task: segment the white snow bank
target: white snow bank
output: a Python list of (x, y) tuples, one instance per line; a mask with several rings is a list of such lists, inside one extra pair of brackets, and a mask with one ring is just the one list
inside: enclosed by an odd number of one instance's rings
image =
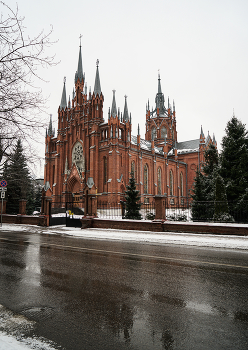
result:
[(33, 329), (36, 322), (28, 320), (28, 319), (22, 315), (15, 314), (11, 311), (0, 304), (0, 350), (29, 350), (33, 349), (40, 350), (52, 350), (56, 349), (52, 346), (52, 342), (48, 340), (43, 338), (33, 337), (26, 337), (25, 335), (28, 331)]
[[(143, 243), (162, 244), (169, 244), (184, 245), (224, 248), (248, 250), (248, 236), (217, 235), (209, 234), (203, 234), (167, 232), (165, 233), (161, 232), (139, 231), (108, 229), (96, 229), (92, 228), (88, 229), (73, 228), (67, 227), (63, 225), (59, 226), (52, 226), (46, 228), (28, 225), (19, 225), (3, 224), (3, 230), (9, 230), (11, 231), (16, 230), (27, 231), (31, 233), (61, 234), (89, 239), (104, 240), (127, 241)], [(244, 226), (248, 226), (246, 225), (239, 225), (239, 227)], [(125, 225), (124, 221), (122, 225)]]
[(200, 246), (222, 248), (226, 248), (248, 250), (248, 236), (215, 235), (207, 234), (174, 233), (157, 233), (146, 231), (114, 230), (116, 229), (85, 229), (71, 228), (63, 226), (58, 226), (56, 227), (49, 227), (46, 233), (57, 234), (64, 234), (88, 239), (107, 240), (118, 240), (144, 243), (163, 244), (174, 244), (181, 245)]

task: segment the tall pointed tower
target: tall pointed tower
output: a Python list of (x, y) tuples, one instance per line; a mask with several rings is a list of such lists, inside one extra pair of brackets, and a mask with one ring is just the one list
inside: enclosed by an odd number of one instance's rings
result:
[(166, 146), (166, 153), (175, 145), (177, 141), (176, 121), (175, 106), (173, 102), (173, 111), (168, 98), (168, 108), (165, 107), (165, 103), (164, 94), (162, 93), (160, 73), (158, 76), (158, 91), (155, 98), (155, 102), (156, 106), (155, 109), (150, 109), (149, 102), (148, 100), (146, 115), (146, 130), (145, 139), (149, 141), (154, 141), (155, 145), (160, 146)]

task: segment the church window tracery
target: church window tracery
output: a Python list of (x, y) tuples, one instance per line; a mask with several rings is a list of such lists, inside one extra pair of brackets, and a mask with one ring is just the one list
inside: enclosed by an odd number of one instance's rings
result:
[(85, 161), (83, 153), (83, 148), (81, 143), (77, 141), (73, 148), (72, 155), (72, 165), (74, 162), (76, 166), (80, 177), (85, 170)]

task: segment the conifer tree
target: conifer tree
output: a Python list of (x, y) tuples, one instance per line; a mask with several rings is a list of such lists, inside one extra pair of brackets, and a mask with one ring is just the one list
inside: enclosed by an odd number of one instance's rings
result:
[(233, 116), (229, 122), (228, 122), (225, 130), (226, 134), (222, 140), (222, 150), (221, 157), (220, 174), (223, 178), (224, 182), (226, 186), (227, 200), (230, 201), (237, 202), (241, 199), (245, 192), (248, 187), (248, 138), (246, 129), (244, 124), (234, 116)]
[(227, 199), (231, 210), (236, 221), (247, 221), (248, 211), (247, 202), (248, 180), (248, 133), (244, 124), (234, 116), (233, 116), (227, 124), (225, 131), (226, 133), (222, 140), (222, 148), (220, 170), (220, 174), (223, 178), (226, 189)]
[(211, 143), (206, 150), (204, 154), (205, 162), (204, 167), (203, 165), (204, 181), (205, 201), (212, 201), (214, 200), (215, 192), (215, 187), (216, 177), (218, 173), (218, 161), (219, 159), (218, 152), (214, 145)]
[(192, 198), (193, 199), (192, 204), (192, 219), (195, 221), (202, 221), (207, 218), (206, 217), (206, 178), (197, 168), (193, 191)]
[(128, 219), (133, 219), (140, 220), (142, 217), (140, 213), (141, 204), (139, 203), (141, 196), (140, 198), (139, 192), (136, 188), (136, 184), (133, 172), (131, 172), (131, 175), (129, 180), (129, 184), (127, 186), (127, 190), (125, 191), (126, 197), (125, 195), (126, 203), (126, 213), (125, 218)]
[(223, 179), (219, 174), (216, 175), (215, 184), (214, 207), (214, 215), (213, 220), (216, 221), (226, 222), (230, 222), (234, 221), (233, 217), (229, 214), (229, 210), (225, 186)]
[(8, 185), (7, 187), (8, 189), (6, 193), (7, 195), (7, 199), (6, 212), (10, 214), (18, 214), (19, 210), (19, 199), (27, 199), (26, 211), (27, 209), (27, 214), (31, 214), (33, 210), (33, 201), (34, 197), (33, 188), (29, 171), (26, 158), (24, 154), (23, 148), (19, 139), (15, 146), (13, 151), (10, 156), (9, 161), (5, 163), (3, 174), (3, 178), (7, 181)]

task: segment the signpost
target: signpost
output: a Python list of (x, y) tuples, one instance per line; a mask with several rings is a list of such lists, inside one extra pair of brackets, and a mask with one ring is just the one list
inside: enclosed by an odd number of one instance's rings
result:
[(2, 202), (1, 209), (1, 228), (2, 226), (2, 218), (3, 204), (3, 200), (5, 197), (5, 193), (7, 190), (7, 181), (5, 180), (1, 180), (0, 185), (0, 189)]

